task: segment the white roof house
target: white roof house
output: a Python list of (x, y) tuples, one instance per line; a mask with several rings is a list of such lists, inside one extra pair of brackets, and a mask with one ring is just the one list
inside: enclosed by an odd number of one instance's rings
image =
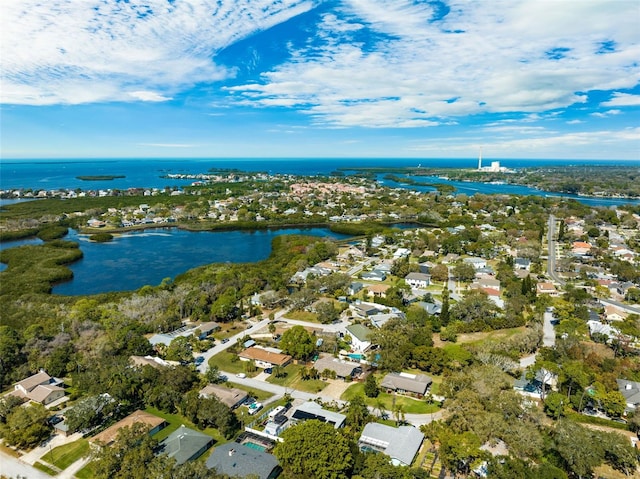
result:
[(390, 457), (392, 465), (410, 466), (419, 450), (424, 439), (424, 435), (416, 428), (412, 426), (402, 426), (397, 428), (377, 423), (368, 423), (365, 427), (358, 441), (358, 445), (362, 451), (378, 451)]

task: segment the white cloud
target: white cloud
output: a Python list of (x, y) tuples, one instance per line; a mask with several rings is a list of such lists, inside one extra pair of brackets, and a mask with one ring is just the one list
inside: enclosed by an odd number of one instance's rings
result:
[[(588, 102), (588, 91), (631, 88), (636, 85), (640, 72), (636, 59), (640, 54), (636, 25), (637, 3), (619, 1), (614, 9), (609, 1), (572, 2), (506, 1), (482, 2), (451, 1), (449, 14), (436, 22), (431, 5), (405, 0), (350, 0), (343, 9), (326, 16), (317, 36), (325, 42), (293, 53), (293, 60), (262, 75), (263, 83), (237, 86), (231, 90), (240, 94), (246, 104), (267, 106), (283, 99), (314, 117), (317, 124), (336, 126), (402, 127), (442, 124), (444, 118), (490, 113), (528, 113), (532, 115), (559, 115), (556, 110)], [(349, 25), (371, 28), (378, 36), (374, 47), (355, 40)], [(604, 42), (614, 42), (615, 51), (605, 54), (599, 52)], [(554, 48), (560, 58), (549, 58)]]
[(236, 41), (289, 19), (312, 7), (312, 0), (198, 0), (171, 2), (160, 0), (117, 2), (94, 0), (3, 0), (0, 4), (0, 25), (2, 48), (2, 103), (41, 105), (61, 103), (66, 104), (112, 101), (161, 101), (199, 82), (214, 82), (231, 76), (233, 72), (217, 66), (212, 59), (218, 51)]
[(640, 106), (640, 95), (635, 95), (616, 92), (611, 99), (605, 102), (601, 103), (601, 106), (608, 107), (613, 107), (636, 106)]
[(134, 91), (129, 93), (133, 98), (143, 101), (154, 102), (158, 102), (167, 101), (172, 99), (171, 97), (167, 97), (156, 92), (148, 91)]
[(622, 111), (617, 109), (612, 109), (614, 110), (610, 110), (603, 112), (595, 112), (590, 115), (597, 117), (604, 118), (605, 118), (616, 115), (617, 115), (623, 112)]

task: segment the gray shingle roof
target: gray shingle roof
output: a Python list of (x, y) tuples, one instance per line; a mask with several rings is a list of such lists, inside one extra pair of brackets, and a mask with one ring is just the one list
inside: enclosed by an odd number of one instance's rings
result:
[(222, 445), (216, 448), (209, 457), (206, 462), (206, 466), (210, 469), (214, 469), (219, 473), (228, 475), (232, 477), (238, 477), (243, 478), (250, 475), (254, 475), (261, 479), (270, 479), (277, 477), (279, 469), (277, 459), (273, 455), (233, 442)]
[(192, 429), (186, 427), (183, 425), (158, 444), (161, 452), (176, 460), (178, 466), (190, 460), (195, 459), (203, 454), (214, 442), (213, 438), (207, 435)]
[(383, 379), (380, 384), (380, 386), (385, 388), (410, 392), (424, 395), (429, 386), (432, 382), (432, 379), (428, 376), (420, 374), (412, 375), (414, 374), (398, 373), (388, 373)]

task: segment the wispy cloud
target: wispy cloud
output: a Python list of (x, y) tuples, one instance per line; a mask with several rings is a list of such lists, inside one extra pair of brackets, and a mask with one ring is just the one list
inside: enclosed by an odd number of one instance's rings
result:
[(199, 82), (214, 82), (233, 76), (233, 71), (216, 65), (213, 58), (218, 51), (238, 40), (287, 20), (311, 8), (314, 4), (309, 0), (198, 0), (171, 2), (164, 0), (149, 0), (143, 3), (90, 0), (47, 0), (4, 0), (0, 2), (1, 34), (3, 57), (2, 80), (2, 103), (38, 105), (55, 104), (74, 104), (111, 101), (161, 101)]
[(605, 102), (601, 103), (601, 106), (606, 107), (615, 107), (636, 106), (640, 106), (640, 95), (635, 95), (623, 93), (616, 92), (611, 99)]
[[(541, 113), (588, 102), (587, 91), (631, 88), (636, 85), (640, 68), (635, 60), (640, 54), (634, 18), (638, 7), (632, 2), (620, 2), (613, 8), (610, 2), (598, 1), (563, 3), (564, 8), (549, 8), (548, 2), (452, 2), (447, 16), (433, 9), (432, 4), (398, 0), (352, 0), (346, 2), (343, 10), (325, 16), (319, 28), (321, 43), (314, 42), (306, 50), (292, 52), (293, 60), (263, 74), (261, 82), (231, 88), (248, 104), (268, 106), (281, 101), (311, 115), (318, 124), (342, 126), (398, 127), (438, 125), (446, 118), (487, 113)], [(358, 31), (369, 29), (376, 44), (358, 42)], [(602, 45), (606, 40), (616, 44), (615, 50), (603, 54)], [(548, 53), (562, 51), (562, 55)]]

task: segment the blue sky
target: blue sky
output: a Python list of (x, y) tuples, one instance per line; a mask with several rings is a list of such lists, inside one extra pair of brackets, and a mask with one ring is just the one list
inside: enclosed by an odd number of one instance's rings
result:
[(0, 153), (5, 158), (116, 157), (363, 157), (476, 158), (481, 145), (484, 158), (640, 159), (640, 2), (636, 0), (492, 0), (488, 1), (334, 0), (1, 0), (0, 5), (1, 72)]

